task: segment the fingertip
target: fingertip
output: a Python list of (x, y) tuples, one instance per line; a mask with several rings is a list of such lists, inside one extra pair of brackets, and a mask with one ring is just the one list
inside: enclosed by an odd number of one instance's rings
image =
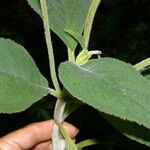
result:
[(79, 129), (71, 124), (66, 122), (64, 122), (63, 125), (64, 128), (71, 138), (75, 138), (79, 132)]

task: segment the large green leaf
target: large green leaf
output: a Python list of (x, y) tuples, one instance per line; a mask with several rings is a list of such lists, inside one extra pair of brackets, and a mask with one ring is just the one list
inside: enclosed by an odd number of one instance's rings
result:
[(143, 125), (148, 128), (150, 128), (150, 82), (134, 69), (132, 65), (123, 62), (115, 59), (107, 58), (100, 58), (102, 59), (92, 60), (82, 66), (79, 66), (74, 63), (70, 62), (65, 62), (60, 65), (59, 70), (59, 76), (62, 83), (67, 90), (75, 97), (80, 100), (97, 109), (102, 112), (103, 112), (125, 119), (136, 122), (141, 125)]
[(0, 112), (3, 113), (9, 113), (18, 112), (24, 110), (32, 104), (40, 99), (44, 96), (48, 94), (49, 90), (48, 86), (48, 82), (46, 80), (41, 74), (32, 59), (23, 47), (12, 41), (7, 39), (2, 39), (1, 37), (0, 42)]
[[(71, 37), (68, 33), (65, 32), (66, 29), (69, 30), (76, 32), (79, 34), (81, 34), (83, 30), (87, 14), (89, 9), (92, 2), (92, 0), (47, 0), (48, 13), (49, 17), (49, 21), (50, 27), (65, 43), (72, 51), (75, 47), (76, 43), (75, 39)], [(39, 0), (27, 0), (31, 7), (42, 17), (41, 12)]]
[(106, 114), (102, 113), (100, 113), (103, 117), (107, 119), (108, 121), (109, 122), (119, 131), (129, 138), (138, 142), (146, 145), (150, 147), (150, 129), (148, 129), (133, 122), (127, 121), (128, 120), (123, 120), (119, 118)]

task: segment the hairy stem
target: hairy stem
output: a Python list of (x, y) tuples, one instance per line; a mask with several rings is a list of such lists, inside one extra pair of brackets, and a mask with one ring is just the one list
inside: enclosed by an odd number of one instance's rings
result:
[(56, 103), (54, 112), (54, 116), (55, 120), (59, 122), (63, 122), (64, 120), (64, 115), (63, 117), (65, 107), (66, 105), (66, 103), (63, 99), (59, 98)]
[(88, 146), (99, 144), (101, 144), (101, 142), (97, 139), (88, 139), (83, 141), (82, 141), (79, 143), (77, 145), (78, 148), (81, 149)]
[[(52, 133), (53, 149), (56, 150), (64, 150), (65, 145), (61, 145), (61, 143), (59, 142), (63, 141), (63, 137), (60, 135), (59, 130), (59, 126), (58, 128), (57, 124), (54, 124), (52, 132)], [(58, 99), (55, 106), (54, 115), (54, 119), (58, 122), (62, 123), (64, 120), (64, 114), (63, 116), (65, 108), (66, 104), (66, 103), (63, 99), (59, 98), (61, 99)]]
[(43, 18), (43, 22), (45, 35), (47, 48), (48, 49), (48, 53), (50, 68), (50, 72), (52, 80), (53, 83), (56, 90), (60, 91), (59, 83), (58, 82), (55, 68), (55, 64), (53, 50), (51, 39), (49, 24), (48, 13), (47, 9), (46, 0), (40, 0), (41, 7)]
[(53, 97), (60, 98), (61, 96), (61, 92), (53, 89), (49, 88), (49, 91), (50, 95), (55, 96)]
[(91, 5), (87, 16), (85, 25), (84, 30), (84, 35), (83, 35), (85, 39), (86, 47), (88, 47), (89, 39), (90, 39), (90, 35), (91, 31), (94, 18), (96, 11), (101, 1), (102, 0), (93, 0), (92, 4)]
[(68, 60), (72, 62), (75, 62), (75, 55), (73, 50), (72, 52), (69, 48), (67, 49), (68, 53)]
[[(61, 97), (61, 94), (59, 84), (57, 78), (55, 67), (55, 64), (53, 50), (52, 45), (50, 32), (49, 25), (48, 13), (46, 4), (46, 0), (40, 0), (41, 7), (42, 11), (43, 19), (44, 29), (45, 33), (46, 43), (48, 51), (49, 60), (50, 68), (50, 72), (52, 80), (53, 83), (56, 90), (57, 91), (50, 89), (50, 93), (57, 97)], [(61, 143), (60, 143), (62, 139), (62, 136), (60, 135), (58, 126), (55, 124), (54, 124), (52, 132), (53, 150), (63, 150)], [(65, 107), (66, 103), (61, 99), (58, 99), (56, 103), (54, 114), (54, 119), (60, 122), (64, 121), (63, 120), (63, 114)]]
[(66, 131), (64, 129), (61, 123), (57, 121), (56, 120), (56, 124), (57, 124), (62, 135), (66, 141), (66, 142), (65, 146), (66, 144), (65, 148), (68, 150), (68, 149), (71, 150), (78, 150), (78, 149), (75, 143), (70, 137)]

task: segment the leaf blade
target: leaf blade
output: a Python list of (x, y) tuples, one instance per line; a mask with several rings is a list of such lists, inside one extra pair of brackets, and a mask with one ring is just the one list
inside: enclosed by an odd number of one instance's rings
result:
[(75, 64), (70, 62), (66, 62), (60, 65), (59, 72), (59, 76), (62, 83), (65, 87), (72, 95), (78, 99), (99, 110), (99, 111), (107, 113), (121, 118), (125, 120), (127, 119), (131, 121), (134, 121), (141, 125), (141, 124), (150, 129), (150, 115), (146, 115), (150, 113), (150, 101), (149, 103), (150, 95), (150, 83), (144, 78), (130, 65), (125, 63), (118, 60), (107, 58), (102, 59), (89, 61), (88, 63), (82, 66), (78, 66)]
[[(71, 50), (73, 51), (77, 43), (76, 40), (69, 35), (65, 32), (66, 29), (69, 30), (76, 32), (79, 34), (81, 34), (83, 30), (87, 14), (89, 9), (92, 2), (92, 0), (51, 0), (49, 1), (47, 1), (47, 3), (49, 19), (50, 28), (59, 36), (70, 49)], [(41, 11), (40, 4), (38, 0), (32, 1), (34, 0), (27, 0), (30, 6), (41, 16)]]
[(121, 119), (107, 114), (101, 113), (99, 114), (101, 115), (111, 123), (114, 127), (124, 135), (127, 137), (140, 143), (146, 145), (150, 147), (150, 129), (148, 129), (133, 122), (127, 121), (126, 119), (126, 121)]
[(0, 112), (5, 113), (10, 113), (22, 111), (26, 109), (28, 107), (32, 105), (32, 104), (48, 94), (50, 90), (48, 86), (48, 82), (47, 81), (42, 75), (36, 66), (34, 62), (30, 56), (23, 47), (16, 43), (8, 39), (5, 39), (1, 38), (0, 41)]

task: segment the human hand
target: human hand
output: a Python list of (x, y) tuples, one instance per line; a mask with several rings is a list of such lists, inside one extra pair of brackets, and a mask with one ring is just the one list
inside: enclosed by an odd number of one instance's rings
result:
[[(51, 139), (51, 133), (54, 122), (53, 120), (48, 120), (50, 121), (45, 121), (37, 123), (34, 123), (23, 128), (13, 132), (1, 138), (0, 139), (0, 150), (52, 150), (52, 147), (49, 140)], [(66, 131), (67, 131), (71, 138), (75, 138), (78, 132), (78, 129), (68, 123), (64, 123), (63, 126)]]

